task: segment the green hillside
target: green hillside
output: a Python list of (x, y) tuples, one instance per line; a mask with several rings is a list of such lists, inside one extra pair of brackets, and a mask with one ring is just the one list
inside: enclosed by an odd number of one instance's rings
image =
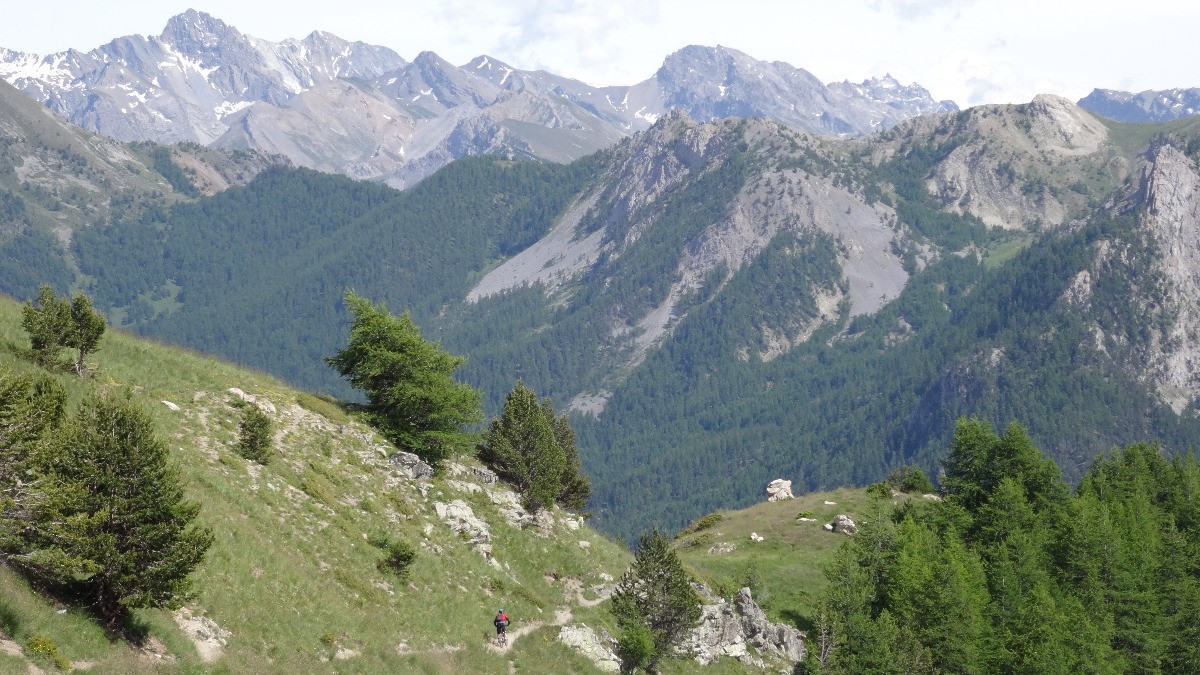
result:
[[(753, 504), (767, 480), (785, 476), (807, 491), (870, 482), (909, 462), (933, 471), (959, 415), (977, 415), (998, 425), (1019, 418), (1072, 481), (1079, 478), (1094, 449), (1155, 438), (1174, 453), (1197, 445), (1200, 420), (1172, 409), (1144, 376), (1149, 350), (1179, 345), (1163, 304), (1171, 290), (1157, 263), (1142, 184), (1155, 151), (1169, 149), (1194, 165), (1200, 151), (1195, 124), (1176, 123), (1148, 128), (1094, 122), (1095, 148), (1063, 147), (1056, 119), (1074, 114), (1068, 102), (1043, 101), (918, 119), (853, 143), (814, 138), (759, 119), (700, 125), (677, 114), (610, 150), (563, 167), (480, 157), (453, 163), (404, 193), (351, 179), (279, 167), (217, 194), (118, 213), (73, 232), (67, 250), (51, 231), (30, 227), (0, 271), (0, 288), (18, 293), (42, 281), (88, 292), (117, 326), (276, 374), (291, 384), (349, 399), (356, 396), (321, 362), (341, 345), (346, 288), (411, 315), (426, 333), (469, 359), (460, 376), (482, 390), (485, 411), (494, 414), (517, 378), (556, 404), (601, 413), (575, 416), (580, 458), (593, 486), (594, 525), (629, 542), (653, 524), (674, 531), (704, 512)], [(475, 285), (536, 246), (560, 224), (578, 223), (525, 271), (551, 268), (590, 245), (579, 267), (541, 284), (515, 283), (467, 302)], [(855, 248), (869, 234), (897, 276), (874, 279)], [(1096, 279), (1092, 309), (1085, 311), (1063, 299), (1080, 274)], [(1100, 270), (1096, 257), (1116, 246), (1128, 251), (1118, 266)]]
[[(47, 643), (78, 669), (99, 672), (263, 673), (496, 672), (512, 667), (522, 672), (593, 672), (590, 662), (556, 641), (559, 623), (585, 623), (598, 629), (612, 619), (592, 602), (592, 587), (620, 574), (630, 560), (627, 551), (557, 509), (544, 528), (510, 526), (487, 493), (505, 494), (507, 488), (481, 483), (467, 460), (428, 482), (410, 479), (385, 458), (395, 450), (334, 403), (288, 387), (272, 376), (110, 330), (90, 360), (98, 369), (91, 380), (65, 372), (53, 376), (68, 388), (71, 408), (92, 391), (128, 392), (135, 404), (150, 414), (184, 479), (187, 496), (201, 505), (199, 521), (213, 530), (216, 540), (195, 574), (196, 597), (184, 606), (194, 615), (215, 622), (214, 640), (193, 639), (167, 610), (141, 610), (135, 615), (148, 634), (140, 647), (109, 638), (95, 621), (74, 606), (62, 605), (38, 593), (10, 569), (0, 565), (0, 672), (25, 673), (33, 665), (53, 671)], [(235, 452), (242, 400), (229, 389), (241, 389), (267, 411), (273, 425), (275, 456), (265, 467), (245, 461)], [(28, 345), (16, 302), (0, 299), (0, 375), (29, 371), (35, 367), (21, 356)], [(435, 504), (462, 500), (491, 530), (489, 558), (435, 514)], [(385, 537), (406, 541), (418, 550), (407, 584), (377, 566), (385, 553), (373, 544)], [(489, 648), (490, 620), (499, 605), (509, 611), (517, 636), (507, 654)]]
[[(840, 490), (711, 514), (693, 522), (674, 542), (684, 561), (715, 588), (749, 586), (768, 613), (802, 626), (808, 633), (808, 656), (798, 672), (854, 675), (869, 672), (995, 672), (1194, 673), (1200, 665), (1200, 648), (1195, 640), (1200, 617), (1200, 503), (1200, 466), (1194, 453), (1168, 459), (1157, 445), (1135, 444), (1098, 454), (1076, 488), (1068, 488), (1056, 466), (1041, 453), (1018, 423), (999, 432), (977, 419), (959, 420), (947, 454), (939, 494), (903, 494), (883, 482), (862, 490)], [(846, 535), (824, 529), (842, 513), (854, 521)]]

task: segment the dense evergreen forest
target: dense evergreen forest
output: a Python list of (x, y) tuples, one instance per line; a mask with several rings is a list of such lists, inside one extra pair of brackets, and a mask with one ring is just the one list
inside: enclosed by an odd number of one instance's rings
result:
[(896, 506), (885, 488), (851, 540), (842, 546), (828, 572), (830, 585), (819, 601), (803, 673), (862, 674), (905, 672), (1004, 673), (1200, 673), (1200, 464), (1193, 453), (1167, 460), (1156, 445), (1135, 444), (1098, 458), (1072, 492), (1053, 461), (1040, 454), (1023, 427), (1014, 423), (998, 436), (987, 423), (972, 419), (959, 422), (945, 464), (942, 501), (911, 500)]
[[(768, 162), (737, 124), (729, 124), (726, 153), (709, 158), (643, 208), (655, 222), (617, 255), (602, 254), (594, 269), (551, 302), (541, 287), (521, 287), (468, 304), (461, 299), (489, 269), (538, 240), (579, 195), (599, 184), (600, 198), (581, 226), (583, 232), (605, 227), (606, 245), (626, 237), (616, 198), (603, 184), (613, 153), (602, 153), (566, 166), (477, 158), (457, 161), (406, 192), (295, 168), (270, 168), (248, 185), (173, 206), (141, 209), (74, 233), (69, 260), (34, 231), (6, 240), (0, 282), (20, 297), (45, 281), (61, 292), (81, 282), (113, 324), (278, 374), (299, 385), (345, 397), (357, 396), (323, 362), (339, 348), (349, 316), (341, 297), (347, 289), (410, 315), (426, 334), (467, 359), (458, 376), (482, 391), (485, 414), (494, 415), (518, 378), (562, 409), (578, 392), (612, 391), (600, 417), (575, 416), (580, 460), (593, 485), (591, 506), (597, 526), (630, 541), (653, 524), (671, 531), (705, 512), (757, 502), (767, 481), (786, 476), (804, 490), (870, 482), (907, 463), (934, 470), (960, 415), (974, 415), (997, 424), (1020, 418), (1072, 482), (1081, 477), (1094, 449), (1155, 439), (1171, 452), (1184, 451), (1200, 437), (1200, 420), (1177, 415), (1123, 369), (1121, 349), (1097, 350), (1086, 318), (1060, 300), (1069, 281), (1089, 264), (1100, 241), (1118, 242), (1131, 252), (1129, 268), (1098, 279), (1093, 304), (1111, 309), (1098, 319), (1106, 332), (1139, 344), (1165, 320), (1129, 298), (1154, 280), (1135, 279), (1149, 247), (1137, 228), (1140, 211), (1098, 212), (1070, 232), (1046, 232), (1030, 243), (987, 228), (975, 217), (951, 213), (925, 189), (925, 176), (964, 139), (949, 132), (941, 143), (914, 139), (883, 163), (872, 164), (865, 155), (801, 153), (774, 167), (818, 172), (872, 200), (889, 204), (913, 234), (902, 253), (911, 276), (901, 296), (874, 315), (849, 316), (849, 307), (805, 343), (767, 363), (757, 356), (765, 331), (817, 316), (817, 293), (843, 292), (842, 243), (823, 231), (783, 231), (754, 259), (725, 280), (723, 270), (673, 308), (683, 318), (666, 340), (635, 367), (613, 368), (629, 359), (628, 349), (597, 334), (617, 317), (638, 316), (664, 301), (678, 254), (708, 226), (728, 214), (735, 197)], [(917, 247), (961, 252), (917, 264)], [(986, 253), (1001, 247), (1021, 251), (999, 264)], [(947, 117), (950, 131), (966, 117)]]
[(78, 232), (72, 247), (82, 271), (92, 277), (95, 297), (136, 331), (280, 374), (299, 385), (347, 396), (350, 392), (322, 362), (338, 345), (349, 316), (340, 298), (347, 288), (408, 311), (423, 324), (464, 295), (473, 282), (470, 273), (525, 247), (540, 237), (595, 170), (587, 161), (567, 166), (475, 159), (458, 162), (408, 192), (311, 171), (280, 168), (268, 170), (249, 185), (134, 220)]
[[(975, 415), (999, 425), (1010, 419), (1024, 420), (1034, 438), (1059, 462), (1069, 480), (1079, 480), (1096, 448), (1156, 439), (1172, 452), (1187, 451), (1200, 436), (1200, 420), (1178, 415), (1091, 347), (1082, 317), (1060, 304), (1065, 285), (1088, 262), (1092, 244), (1101, 239), (1138, 239), (1135, 213), (1126, 218), (1104, 219), (1067, 236), (1047, 234), (1005, 264), (992, 268), (973, 258), (948, 257), (914, 278), (899, 298), (879, 312), (815, 334), (806, 344), (773, 361), (738, 364), (717, 358), (699, 359), (729, 316), (716, 303), (686, 318), (670, 347), (653, 355), (611, 399), (602, 418), (579, 420), (580, 446), (591, 450), (587, 467), (596, 486), (622, 486), (597, 490), (593, 502), (601, 528), (633, 536), (642, 523), (681, 523), (723, 505), (745, 506), (762, 499), (763, 485), (782, 476), (810, 489), (869, 483), (908, 462), (934, 470), (960, 415)], [(1097, 288), (1097, 306), (1128, 307), (1127, 289), (1116, 279)], [(1113, 329), (1139, 331), (1155, 316), (1130, 316), (1112, 320)], [(656, 448), (650, 457), (641, 448)]]

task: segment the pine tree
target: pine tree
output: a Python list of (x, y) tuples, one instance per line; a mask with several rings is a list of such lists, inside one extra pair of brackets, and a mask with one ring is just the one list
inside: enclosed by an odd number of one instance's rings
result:
[(535, 393), (519, 381), (506, 398), (502, 415), (492, 421), (483, 434), (483, 442), (478, 449), (479, 458), (517, 488), (523, 497), (526, 507), (534, 511), (557, 503), (567, 508), (583, 508), (590, 494), (590, 485), (581, 472), (573, 431), (566, 416), (556, 417), (552, 404), (548, 399), (539, 404)]
[(63, 346), (78, 349), (78, 357), (75, 364), (75, 370), (81, 377), (85, 372), (85, 357), (97, 348), (100, 339), (106, 328), (106, 322), (103, 316), (94, 309), (88, 296), (81, 293), (73, 298), (70, 304), (71, 321), (64, 337)]
[(701, 614), (700, 599), (691, 585), (678, 556), (658, 530), (654, 529), (641, 537), (633, 564), (622, 577), (612, 597), (612, 611), (622, 629), (637, 631), (641, 626), (649, 630), (653, 639), (653, 654), (649, 657), (646, 667), (650, 669), (667, 654), (670, 647), (679, 643), (698, 622)]
[(348, 291), (344, 299), (353, 316), (348, 345), (333, 356), (326, 359), (327, 363), (366, 395), (368, 412), (372, 422), (393, 444), (416, 454), (437, 468), (445, 459), (472, 446), (474, 437), (462, 429), (478, 422), (481, 416), (479, 391), (453, 380), (453, 372), (465, 362), (465, 357), (454, 356), (424, 339), (407, 313), (397, 317), (390, 314), (384, 305), (374, 306), (371, 302)]
[(167, 446), (155, 436), (149, 416), (127, 400), (114, 397), (94, 397), (83, 402), (80, 412), (46, 443), (38, 462), (42, 478), (38, 487), (41, 497), (28, 520), (21, 525), (19, 549), (10, 553), (7, 560), (31, 575), (80, 598), (110, 626), (120, 625), (132, 608), (172, 605), (187, 596), (190, 575), (213, 540), (212, 532), (194, 524), (200, 506), (185, 501), (178, 471), (169, 465)]
[(93, 308), (90, 298), (81, 293), (70, 299), (57, 297), (49, 285), (42, 285), (39, 290), (37, 303), (27, 302), (23, 308), (23, 326), (30, 336), (32, 350), (37, 361), (43, 365), (49, 366), (54, 363), (61, 348), (66, 347), (77, 349), (78, 354), (74, 367), (79, 376), (85, 375), (85, 357), (95, 350), (106, 328), (105, 318)]
[(243, 418), (239, 425), (239, 440), (237, 446), (238, 452), (242, 457), (265, 465), (269, 460), (271, 455), (271, 420), (257, 405), (248, 404), (243, 413)]
[(543, 401), (543, 412), (552, 423), (555, 440), (563, 451), (564, 467), (560, 489), (556, 497), (557, 503), (564, 508), (579, 510), (585, 507), (591, 494), (590, 480), (584, 475), (575, 442), (575, 433), (566, 414), (555, 418), (555, 412), (550, 400), (548, 398)]
[(18, 550), (20, 534), (37, 500), (36, 482), (31, 483), (30, 466), (39, 442), (63, 421), (67, 395), (65, 389), (55, 381), (42, 375), (14, 374), (10, 372), (0, 372), (0, 553)]
[(37, 362), (46, 366), (52, 365), (57, 358), (58, 353), (64, 342), (71, 323), (71, 305), (67, 300), (59, 298), (49, 285), (42, 285), (39, 289), (37, 301), (27, 301), (22, 309), (22, 326), (30, 336), (32, 351)]

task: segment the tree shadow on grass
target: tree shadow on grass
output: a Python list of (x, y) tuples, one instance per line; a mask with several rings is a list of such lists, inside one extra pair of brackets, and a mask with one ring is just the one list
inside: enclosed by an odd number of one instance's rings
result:
[(812, 633), (816, 631), (816, 625), (812, 618), (790, 609), (785, 609), (780, 612), (781, 617), (782, 617), (796, 628), (807, 634)]
[[(48, 603), (68, 608), (72, 611), (85, 615), (104, 631), (109, 642), (127, 642), (137, 647), (142, 647), (150, 636), (151, 625), (133, 611), (125, 611), (121, 616), (113, 618), (98, 612), (88, 601), (91, 595), (85, 588), (50, 584), (18, 569), (14, 570), (25, 579), (31, 589)], [(15, 608), (4, 602), (0, 602), (0, 629), (12, 637), (22, 624), (22, 618)]]

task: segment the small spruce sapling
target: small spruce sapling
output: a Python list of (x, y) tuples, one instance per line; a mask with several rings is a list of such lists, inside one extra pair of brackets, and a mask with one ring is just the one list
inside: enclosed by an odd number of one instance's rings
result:
[(272, 427), (270, 419), (262, 410), (255, 405), (248, 405), (244, 408), (243, 417), (239, 426), (240, 437), (237, 446), (237, 451), (242, 457), (260, 464), (267, 464), (272, 454)]

